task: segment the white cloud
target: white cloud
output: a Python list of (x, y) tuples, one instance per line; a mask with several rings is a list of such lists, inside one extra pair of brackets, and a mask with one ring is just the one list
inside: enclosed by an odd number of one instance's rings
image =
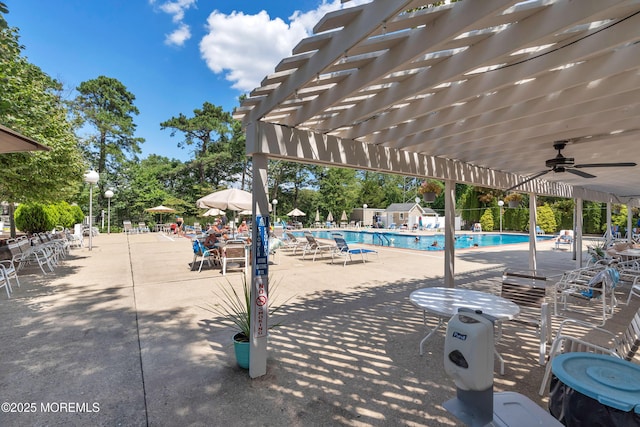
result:
[[(165, 1), (158, 5), (158, 8), (163, 12), (172, 16), (172, 22), (178, 25), (177, 29), (165, 36), (165, 44), (171, 45), (182, 46), (187, 40), (191, 38), (191, 34), (190, 27), (183, 22), (185, 13), (188, 9), (195, 6), (197, 0), (177, 0), (173, 1)], [(149, 0), (149, 3), (154, 6), (159, 3), (155, 0)]]
[(165, 40), (165, 44), (169, 45), (182, 46), (187, 40), (191, 38), (191, 34), (190, 27), (185, 24), (180, 24), (180, 26), (170, 34), (166, 35)]
[(173, 23), (181, 23), (184, 18), (184, 12), (196, 4), (196, 0), (177, 0), (175, 1), (169, 1), (162, 3), (159, 7), (162, 11), (172, 16)]
[[(233, 88), (247, 92), (257, 87), (265, 76), (273, 72), (276, 65), (283, 58), (291, 55), (291, 51), (299, 41), (311, 34), (313, 26), (328, 12), (342, 7), (340, 0), (324, 1), (317, 9), (306, 12), (295, 11), (288, 19), (289, 24), (278, 18), (272, 18), (264, 10), (255, 15), (247, 15), (241, 12), (234, 12), (227, 15), (214, 10), (207, 19), (207, 33), (200, 42), (200, 52), (208, 67), (215, 73), (223, 73), (226, 79), (231, 82)], [(346, 3), (349, 7), (372, 0), (356, 0)]]

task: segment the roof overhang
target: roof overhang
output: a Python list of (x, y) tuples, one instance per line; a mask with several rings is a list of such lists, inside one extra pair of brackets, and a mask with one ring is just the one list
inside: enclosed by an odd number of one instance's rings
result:
[(7, 127), (0, 125), (0, 153), (8, 153), (30, 151), (49, 151), (50, 148), (31, 139)]
[[(266, 77), (233, 114), (248, 127), (248, 154), (261, 152), (282, 159), (424, 177), (432, 177), (505, 190), (546, 169), (544, 161), (555, 156), (553, 141), (569, 140), (563, 154), (585, 164), (637, 161), (640, 157), (640, 4), (638, 0), (607, 0), (577, 3), (569, 0), (512, 1), (508, 0), (463, 1), (432, 8), (427, 1), (375, 0), (370, 3), (329, 13), (314, 27), (314, 35), (298, 43), (291, 57), (282, 60), (272, 75)], [(519, 187), (518, 191), (607, 202), (622, 202), (639, 205), (640, 166), (634, 167), (603, 167), (583, 169), (597, 177), (589, 179), (565, 172), (550, 172)]]

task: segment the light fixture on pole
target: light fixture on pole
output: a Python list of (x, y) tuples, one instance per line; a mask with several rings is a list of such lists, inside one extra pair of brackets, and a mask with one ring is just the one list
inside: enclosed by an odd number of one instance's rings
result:
[(271, 202), (273, 206), (274, 220), (275, 223), (277, 221), (276, 210), (278, 202), (278, 200), (277, 199), (273, 199)]
[(110, 201), (113, 196), (114, 196), (114, 192), (110, 189), (106, 191), (105, 191), (104, 195), (106, 199), (107, 197), (108, 203), (108, 210), (107, 231), (109, 235), (110, 233)]
[(85, 173), (84, 178), (85, 182), (89, 184), (90, 186), (89, 214), (89, 250), (92, 251), (92, 245), (93, 223), (92, 200), (93, 196), (93, 185), (97, 184), (99, 178), (99, 174), (95, 171), (91, 170)]
[(368, 207), (367, 203), (363, 204), (362, 220), (362, 224), (363, 226), (366, 225), (365, 220), (366, 210)]
[(504, 201), (500, 200), (499, 200), (498, 203), (499, 208), (500, 212), (499, 211), (500, 223), (500, 233), (502, 233), (502, 220)]

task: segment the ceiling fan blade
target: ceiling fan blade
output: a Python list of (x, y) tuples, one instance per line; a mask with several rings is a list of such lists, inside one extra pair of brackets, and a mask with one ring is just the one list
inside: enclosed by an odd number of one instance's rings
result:
[(584, 178), (595, 178), (596, 176), (582, 171), (571, 168), (566, 168), (565, 171)]
[(637, 165), (636, 163), (632, 162), (621, 162), (617, 163), (603, 163), (581, 164), (575, 165), (572, 167), (577, 168), (584, 168), (605, 167), (632, 167)]
[(505, 192), (511, 191), (512, 190), (525, 184), (550, 172), (552, 170), (546, 170), (535, 174), (529, 177), (523, 181), (505, 190)]

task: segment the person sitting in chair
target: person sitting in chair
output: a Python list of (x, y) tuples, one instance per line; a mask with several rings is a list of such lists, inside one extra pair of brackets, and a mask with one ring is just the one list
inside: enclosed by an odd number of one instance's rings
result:
[(216, 243), (219, 241), (219, 237), (214, 233), (209, 233), (206, 238), (203, 242), (203, 246), (207, 248), (207, 249), (211, 249), (215, 247)]
[(238, 227), (238, 233), (246, 233), (250, 230), (249, 229), (247, 225), (246, 221), (243, 220), (241, 224)]

